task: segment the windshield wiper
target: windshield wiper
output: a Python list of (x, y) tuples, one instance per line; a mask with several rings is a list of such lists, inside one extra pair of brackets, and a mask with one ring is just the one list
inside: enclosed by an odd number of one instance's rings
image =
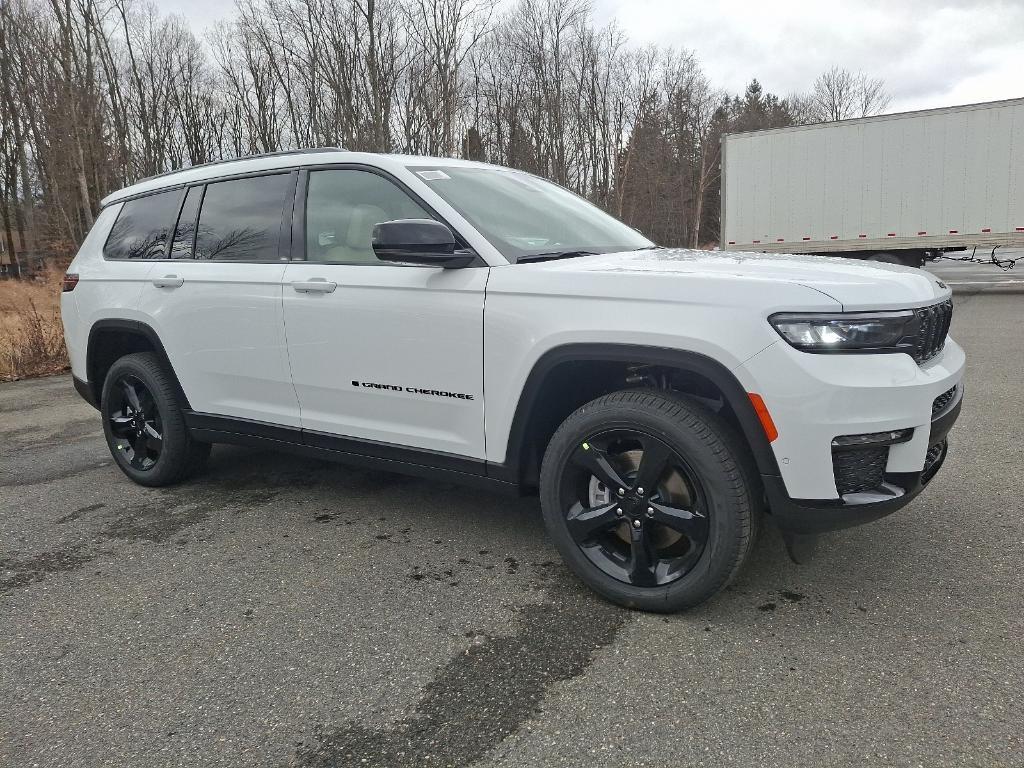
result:
[(596, 252), (583, 250), (570, 250), (566, 251), (555, 251), (523, 255), (517, 259), (516, 263), (536, 262), (568, 258), (573, 258), (592, 255), (597, 255)]

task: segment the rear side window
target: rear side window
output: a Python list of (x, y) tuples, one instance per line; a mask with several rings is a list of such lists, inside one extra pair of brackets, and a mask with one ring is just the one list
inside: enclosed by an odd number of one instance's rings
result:
[(166, 246), (182, 197), (182, 191), (178, 189), (131, 200), (124, 203), (104, 247), (104, 257), (112, 259), (144, 259), (163, 258)]
[(200, 211), (196, 237), (195, 258), (210, 260), (264, 261), (280, 259), (279, 243), (282, 227), (284, 205), (294, 185), (293, 175), (287, 173), (275, 175), (232, 180), (207, 184)]

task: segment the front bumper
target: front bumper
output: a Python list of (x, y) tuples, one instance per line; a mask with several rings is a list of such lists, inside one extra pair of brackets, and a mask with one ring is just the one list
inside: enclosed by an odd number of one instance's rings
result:
[(961, 387), (958, 396), (952, 404), (932, 421), (929, 431), (929, 445), (937, 448), (936, 458), (916, 472), (886, 473), (884, 486), (876, 491), (845, 495), (841, 498), (826, 500), (794, 499), (789, 496), (780, 476), (762, 475), (770, 512), (781, 529), (789, 533), (813, 534), (860, 525), (888, 515), (904, 507), (920, 493), (940, 469), (946, 457), (948, 442), (946, 436), (959, 416), (963, 394)]
[[(920, 367), (906, 354), (819, 355), (800, 352), (780, 341), (749, 360), (735, 371), (748, 391), (760, 393), (780, 433), (772, 446), (779, 472), (762, 476), (771, 511), (783, 529), (797, 533), (813, 533), (861, 524), (893, 512), (910, 502), (932, 478), (945, 458), (946, 436), (959, 414), (963, 396), (964, 351), (950, 338), (941, 353)], [(878, 469), (882, 482), (868, 490), (841, 494), (834, 475), (832, 442), (836, 437), (885, 432), (891, 430), (913, 430), (910, 439), (888, 446)], [(952, 389), (956, 391), (952, 399), (941, 398), (936, 413), (932, 412), (933, 402)]]

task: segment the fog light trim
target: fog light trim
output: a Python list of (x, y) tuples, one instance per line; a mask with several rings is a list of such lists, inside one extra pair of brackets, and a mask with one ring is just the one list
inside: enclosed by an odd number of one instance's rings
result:
[(831, 441), (832, 448), (836, 450), (851, 448), (892, 445), (909, 441), (912, 437), (914, 432), (913, 428), (893, 430), (881, 432), (838, 436)]

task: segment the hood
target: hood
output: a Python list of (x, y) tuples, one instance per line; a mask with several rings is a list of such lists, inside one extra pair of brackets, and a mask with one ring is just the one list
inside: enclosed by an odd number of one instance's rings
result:
[(925, 270), (892, 264), (826, 256), (703, 251), (683, 249), (658, 249), (606, 254), (538, 263), (530, 266), (560, 273), (594, 274), (599, 273), (670, 275), (688, 276), (800, 285), (822, 293), (840, 303), (846, 311), (906, 308), (931, 304), (949, 297), (951, 290)]

